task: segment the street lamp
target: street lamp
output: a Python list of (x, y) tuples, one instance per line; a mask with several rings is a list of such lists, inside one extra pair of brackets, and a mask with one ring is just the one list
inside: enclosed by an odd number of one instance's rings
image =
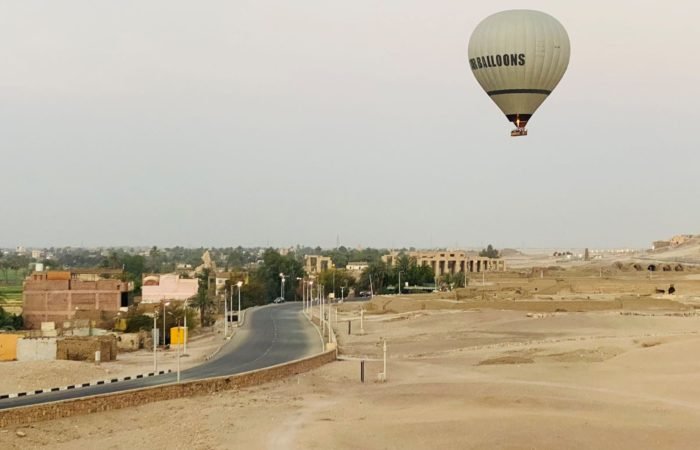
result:
[[(224, 339), (226, 339), (228, 334), (228, 302), (224, 296)], [(232, 293), (232, 288), (231, 291)]]
[(154, 366), (153, 370), (155, 374), (157, 371), (157, 341), (156, 337), (157, 333), (158, 330), (156, 320), (157, 322), (157, 307), (154, 308), (153, 317), (153, 327), (152, 331), (153, 333), (153, 355), (154, 361), (153, 359)]
[(285, 275), (284, 273), (280, 273), (279, 275), (281, 279), (281, 294), (280, 296), (283, 301), (284, 299), (284, 291)]
[[(302, 288), (302, 304), (304, 301), (304, 285), (303, 278), (301, 277), (296, 277), (296, 280), (301, 282)], [(294, 290), (295, 294), (295, 302), (297, 298), (296, 295), (296, 290)]]
[[(180, 383), (180, 364), (181, 350), (181, 346), (179, 342), (178, 341), (177, 348), (177, 383)], [(175, 315), (172, 311), (167, 313), (172, 316), (174, 321), (175, 319), (176, 321)], [(177, 319), (177, 326), (178, 330), (180, 330), (180, 326), (179, 319)], [(179, 332), (178, 335), (181, 339), (183, 337)], [(171, 337), (171, 345), (172, 343), (172, 335)]]
[(313, 280), (311, 280), (307, 283), (309, 283), (309, 287), (307, 293), (308, 299), (308, 303), (307, 308), (310, 312), (313, 306)]
[(163, 316), (162, 314), (163, 322), (163, 346), (167, 345), (166, 344), (166, 306), (170, 306), (170, 302), (165, 302), (163, 305)]
[(242, 281), (238, 281), (236, 285), (237, 285), (238, 291), (238, 307), (237, 324), (240, 328), (241, 310), (241, 288), (243, 284), (243, 282)]
[(184, 320), (183, 318), (184, 326), (184, 341), (183, 356), (186, 356), (187, 352), (187, 340), (188, 336), (187, 321), (187, 303), (188, 299), (185, 299), (183, 308), (183, 312)]

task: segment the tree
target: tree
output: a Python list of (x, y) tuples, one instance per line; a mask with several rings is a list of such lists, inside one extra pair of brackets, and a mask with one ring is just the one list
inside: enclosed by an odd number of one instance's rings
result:
[(283, 255), (272, 249), (268, 249), (264, 252), (262, 263), (255, 272), (255, 278), (264, 284), (268, 301), (280, 296), (282, 284), (281, 283), (280, 273), (284, 274), (285, 278), (284, 289), (284, 297), (288, 299), (294, 297), (294, 286), (298, 285), (295, 278), (304, 276), (304, 271), (301, 262), (297, 261), (293, 254)]
[(8, 313), (3, 309), (5, 308), (0, 307), (0, 330), (7, 330), (12, 331), (21, 329), (23, 326), (23, 317), (20, 315)]
[(479, 256), (483, 257), (494, 258), (498, 258), (500, 257), (499, 250), (495, 249), (490, 243), (485, 250), (484, 248), (479, 254)]
[(127, 317), (127, 324), (125, 332), (132, 333), (144, 330), (149, 331), (153, 329), (153, 321), (152, 317), (143, 314), (139, 314), (132, 317)]
[(341, 287), (343, 287), (343, 295), (347, 296), (349, 289), (355, 286), (356, 282), (355, 278), (345, 270), (332, 268), (323, 272), (319, 275), (318, 283), (324, 285), (324, 289), (326, 293), (333, 292), (336, 299), (341, 297)]
[(199, 308), (200, 314), (200, 322), (202, 326), (210, 326), (214, 321), (213, 317), (215, 310), (214, 294), (209, 287), (209, 281), (210, 269), (206, 268), (198, 275), (198, 290), (192, 302), (193, 306)]
[(363, 271), (357, 284), (357, 287), (361, 290), (369, 290), (371, 285), (372, 290), (375, 292), (381, 292), (388, 283), (389, 281), (390, 272), (386, 263), (381, 261), (370, 263), (368, 267)]

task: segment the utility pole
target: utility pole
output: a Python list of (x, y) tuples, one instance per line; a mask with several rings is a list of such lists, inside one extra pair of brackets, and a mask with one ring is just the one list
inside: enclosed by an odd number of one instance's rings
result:
[(466, 289), (467, 285), (467, 279), (468, 263), (468, 259), (467, 254), (465, 249), (465, 257), (463, 275), (464, 273), (464, 286)]
[(188, 336), (187, 321), (187, 299), (185, 299), (183, 311), (184, 321), (184, 345), (183, 354), (187, 356), (187, 340)]
[(153, 337), (153, 370), (155, 374), (157, 371), (157, 334), (158, 330), (156, 322), (157, 316), (157, 310), (154, 310), (153, 317), (153, 327), (152, 331)]
[(285, 275), (284, 273), (280, 273), (279, 275), (281, 279), (281, 293), (280, 297), (283, 301), (284, 299), (284, 291)]
[(237, 282), (238, 292), (238, 309), (237, 322), (237, 326), (240, 327), (241, 323), (241, 288), (243, 284), (242, 280)]

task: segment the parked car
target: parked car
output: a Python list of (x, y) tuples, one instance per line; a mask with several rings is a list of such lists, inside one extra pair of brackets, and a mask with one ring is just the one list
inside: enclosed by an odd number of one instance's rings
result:
[(277, 304), (286, 302), (285, 301), (285, 299), (281, 297), (276, 298), (273, 302), (273, 303)]

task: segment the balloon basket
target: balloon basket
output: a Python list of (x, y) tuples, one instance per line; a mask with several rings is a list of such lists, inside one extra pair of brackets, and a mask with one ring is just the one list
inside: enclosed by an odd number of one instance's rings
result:
[(511, 137), (526, 136), (528, 135), (528, 133), (527, 129), (523, 128), (517, 128), (511, 131)]

